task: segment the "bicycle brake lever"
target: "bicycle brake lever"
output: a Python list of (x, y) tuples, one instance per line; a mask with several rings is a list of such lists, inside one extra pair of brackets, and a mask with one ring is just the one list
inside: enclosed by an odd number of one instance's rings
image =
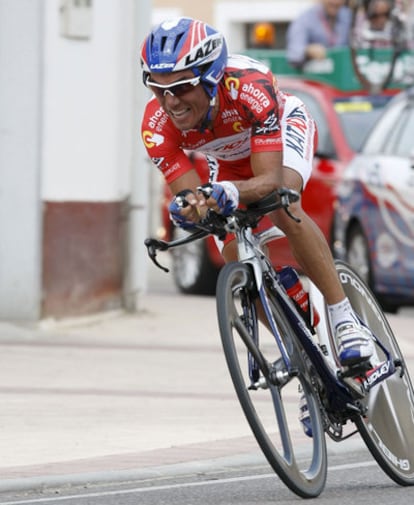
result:
[(162, 240), (158, 240), (151, 238), (147, 238), (144, 242), (147, 249), (148, 254), (150, 258), (156, 266), (168, 274), (169, 269), (161, 265), (156, 258), (158, 250), (164, 251), (168, 249), (168, 244)]
[(285, 188), (281, 188), (283, 189), (279, 190), (279, 194), (281, 202), (283, 208), (290, 218), (292, 218), (295, 222), (300, 223), (301, 219), (292, 214), (289, 209), (289, 206), (291, 202), (295, 202), (299, 200), (300, 196), (298, 192)]
[(207, 183), (197, 187), (197, 190), (202, 193), (205, 198), (208, 199), (211, 195), (213, 191), (213, 188), (211, 183)]
[(285, 211), (291, 219), (292, 218), (295, 222), (300, 223), (301, 221), (301, 219), (297, 217), (289, 211), (288, 207), (283, 207)]

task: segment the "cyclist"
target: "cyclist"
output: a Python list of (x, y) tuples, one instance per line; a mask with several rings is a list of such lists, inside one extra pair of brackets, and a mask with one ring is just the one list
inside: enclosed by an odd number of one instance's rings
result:
[[(225, 39), (219, 32), (203, 22), (189, 18), (180, 18), (157, 25), (144, 40), (141, 51), (141, 63), (144, 83), (154, 94), (147, 104), (142, 121), (142, 138), (152, 162), (160, 169), (174, 196), (169, 208), (174, 225), (190, 230), (209, 208), (226, 215), (237, 207), (260, 199), (279, 187), (288, 187), (302, 193), (310, 176), (317, 135), (315, 124), (303, 103), (295, 96), (285, 94), (278, 88), (276, 78), (262, 63), (241, 55), (228, 56)], [(286, 234), (294, 256), (306, 275), (315, 283), (325, 297), (339, 347), (339, 358), (344, 367), (368, 361), (373, 351), (373, 344), (359, 324), (340, 284), (328, 244), (320, 230), (303, 210), (300, 201), (292, 205), (291, 211), (300, 218), (299, 224), (282, 211), (276, 211), (261, 222), (260, 227), (276, 225)], [(196, 151), (207, 154), (210, 166), (210, 197), (206, 196), (206, 187), (199, 190), (201, 179), (186, 153)], [(229, 234), (222, 245), (222, 254), (226, 262), (237, 259), (234, 237)], [(182, 207), (183, 198), (187, 205)]]

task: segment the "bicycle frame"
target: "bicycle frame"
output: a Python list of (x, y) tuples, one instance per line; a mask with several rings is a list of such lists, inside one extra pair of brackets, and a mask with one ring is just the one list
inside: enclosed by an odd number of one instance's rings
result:
[[(239, 260), (223, 266), (217, 281), (217, 314), (221, 341), (232, 381), (242, 409), (258, 443), (271, 466), (287, 486), (299, 496), (307, 498), (319, 496), (326, 482), (327, 456), (325, 433), (338, 443), (359, 432), (369, 450), (383, 470), (399, 485), (414, 485), (414, 393), (405, 361), (390, 327), (380, 307), (368, 288), (348, 264), (338, 261), (335, 266), (345, 293), (364, 325), (379, 336), (373, 335), (376, 352), (365, 366), (340, 368), (324, 297), (311, 282), (309, 291), (310, 305), (314, 304), (321, 319), (313, 329), (305, 313), (287, 293), (282, 283), (278, 268), (274, 268), (264, 251), (266, 243), (284, 235), (276, 228), (254, 234), (261, 216), (281, 208), (293, 219), (298, 220), (288, 209), (291, 203), (298, 200), (299, 194), (286, 188), (280, 188), (277, 192), (228, 217), (211, 212), (198, 224), (194, 233), (171, 243), (148, 238), (145, 242), (152, 261), (165, 270), (156, 260), (157, 250), (163, 251), (213, 234), (223, 240), (227, 232), (235, 233)], [(287, 415), (284, 403), (296, 385), (301, 393), (299, 421), (302, 429), (298, 431)], [(354, 431), (345, 433), (343, 427), (349, 420), (356, 426)], [(298, 460), (297, 443), (306, 451), (306, 458)], [(259, 315), (269, 331), (263, 331), (259, 324)], [(374, 358), (378, 363), (368, 372)], [(302, 432), (310, 438), (304, 442)], [(395, 373), (400, 366), (401, 374)]]
[[(262, 249), (270, 241), (284, 236), (283, 232), (275, 227), (255, 234), (251, 224), (241, 224), (235, 214), (226, 218), (221, 217), (221, 223), (218, 227), (214, 221), (200, 224), (197, 231), (187, 237), (169, 243), (148, 238), (146, 244), (150, 257), (157, 266), (166, 271), (156, 260), (156, 251), (169, 249), (205, 237), (210, 234), (235, 233), (239, 262), (249, 265), (252, 270), (261, 303), (272, 333), (281, 355), (286, 372), (281, 375), (280, 370), (270, 368), (267, 380), (272, 380), (275, 385), (282, 385), (297, 374), (272, 313), (269, 296), (266, 290), (270, 285), (270, 294), (277, 300), (298, 340), (314, 367), (324, 389), (326, 399), (323, 406), (325, 413), (334, 413), (342, 424), (355, 416), (364, 415), (364, 408), (360, 400), (373, 387), (395, 373), (397, 367), (402, 366), (400, 360), (395, 360), (374, 334), (374, 340), (387, 358), (381, 362), (356, 384), (342, 372), (337, 360), (324, 300), (315, 286), (310, 282), (310, 300), (316, 307), (321, 317), (317, 330), (317, 339), (314, 338), (310, 329), (279, 280), (279, 275)], [(337, 441), (342, 439), (341, 432), (328, 430), (328, 434)], [(255, 377), (254, 360), (249, 359), (250, 377)], [(267, 388), (266, 381), (262, 380), (251, 386)], [(267, 279), (271, 279), (268, 286)], [(276, 363), (270, 366), (276, 367)]]
[[(267, 273), (273, 281), (272, 289), (300, 343), (314, 366), (324, 386), (328, 403), (324, 409), (333, 412), (339, 412), (345, 415), (345, 420), (364, 413), (360, 404), (355, 398), (355, 391), (350, 389), (344, 383), (340, 369), (336, 364), (335, 355), (331, 344), (331, 340), (328, 336), (330, 329), (327, 317), (323, 317), (318, 325), (318, 343), (315, 342), (310, 330), (278, 279), (278, 274), (273, 268), (262, 248), (270, 241), (284, 236), (283, 232), (275, 227), (260, 233), (255, 234), (250, 227), (239, 227), (235, 218), (229, 218), (226, 229), (235, 234), (238, 252), (238, 258), (240, 262), (250, 265), (254, 274), (257, 289), (265, 314), (287, 370), (287, 377), (293, 377), (296, 373), (272, 313), (269, 300), (264, 282), (264, 278)], [(393, 374), (400, 363), (393, 360), (390, 353), (374, 335), (374, 341), (382, 350), (386, 356), (386, 360), (375, 367), (361, 385), (361, 397), (370, 389)], [(319, 296), (318, 310), (320, 314), (326, 314), (322, 296)], [(316, 287), (311, 284), (311, 296), (315, 294)], [(267, 387), (262, 383), (257, 383), (255, 387)], [(328, 431), (330, 435), (337, 439), (337, 433), (333, 434)], [(321, 348), (320, 343), (325, 351), (326, 356)], [(272, 376), (277, 378), (277, 373)], [(251, 377), (254, 371), (250, 371)]]

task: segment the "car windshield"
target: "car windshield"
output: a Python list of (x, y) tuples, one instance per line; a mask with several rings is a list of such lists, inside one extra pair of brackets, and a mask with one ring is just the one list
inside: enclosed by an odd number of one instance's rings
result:
[(339, 117), (344, 134), (350, 146), (355, 152), (359, 152), (371, 127), (375, 124), (384, 107), (392, 96), (385, 95), (378, 95), (376, 96), (355, 96), (338, 98), (334, 100), (334, 108)]

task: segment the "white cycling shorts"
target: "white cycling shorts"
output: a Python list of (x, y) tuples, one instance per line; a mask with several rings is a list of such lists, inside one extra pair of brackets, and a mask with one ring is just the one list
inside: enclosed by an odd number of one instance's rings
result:
[(283, 165), (296, 171), (300, 174), (303, 180), (303, 187), (305, 187), (310, 177), (313, 163), (313, 157), (317, 142), (317, 132), (315, 123), (308, 110), (301, 100), (295, 96), (287, 95), (286, 100), (283, 106), (283, 112), (280, 119), (283, 145)]

